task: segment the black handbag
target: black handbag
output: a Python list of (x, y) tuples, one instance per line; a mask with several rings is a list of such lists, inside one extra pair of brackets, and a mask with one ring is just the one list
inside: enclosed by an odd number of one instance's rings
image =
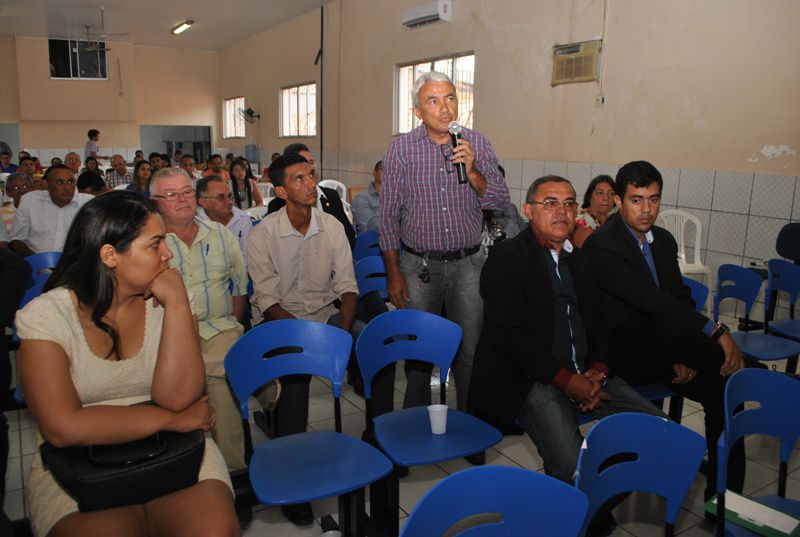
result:
[(77, 501), (80, 511), (87, 512), (143, 503), (190, 486), (197, 483), (205, 446), (205, 433), (200, 429), (187, 433), (161, 432), (143, 439), (123, 444), (58, 448), (47, 442), (39, 446), (43, 462), (58, 483)]

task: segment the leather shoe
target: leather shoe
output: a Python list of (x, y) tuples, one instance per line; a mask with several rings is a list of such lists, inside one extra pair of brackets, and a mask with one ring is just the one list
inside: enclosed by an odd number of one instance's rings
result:
[(586, 537), (605, 537), (611, 535), (615, 530), (617, 526), (615, 519), (610, 512), (604, 516), (596, 517), (589, 526), (586, 533)]
[(282, 512), (287, 519), (297, 526), (308, 526), (314, 523), (314, 515), (310, 503), (300, 503), (302, 504), (290, 505), (286, 505), (281, 507)]
[(481, 451), (464, 457), (468, 462), (474, 466), (481, 466), (485, 464), (486, 460), (486, 456), (485, 451)]

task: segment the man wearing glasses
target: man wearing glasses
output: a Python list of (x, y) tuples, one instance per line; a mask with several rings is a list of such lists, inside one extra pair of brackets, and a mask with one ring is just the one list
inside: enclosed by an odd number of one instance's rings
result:
[(14, 216), (22, 196), (34, 189), (31, 177), (27, 174), (20, 172), (16, 172), (9, 175), (6, 179), (4, 187), (5, 195), (4, 202), (0, 212), (8, 234), (12, 231)]
[(91, 200), (93, 196), (76, 192), (76, 181), (73, 172), (64, 165), (56, 165), (48, 168), (44, 176), (47, 186), (47, 190), (29, 192), (20, 198), (19, 204), (16, 210), (10, 240), (10, 248), (20, 256), (28, 256), (35, 253), (62, 250), (68, 229), (75, 215), (82, 205)]
[[(482, 322), (482, 304), (477, 283), (486, 257), (480, 251), (483, 209), (503, 208), (509, 204), (508, 189), (498, 169), (497, 158), (490, 142), (477, 131), (463, 128), (460, 144), (454, 148), (448, 130), (450, 123), (458, 119), (458, 104), (455, 86), (447, 76), (439, 72), (423, 73), (415, 82), (412, 91), (415, 115), (423, 124), (390, 143), (384, 161), (379, 218), (380, 245), (386, 263), (390, 300), (398, 308), (412, 308), (440, 314), (445, 307), (447, 317), (462, 326), (463, 334), (460, 350), (453, 364), (458, 409), (466, 410), (473, 355)], [(417, 361), (405, 361), (407, 381), (403, 407), (431, 404), (430, 380), (432, 365)], [(465, 165), (467, 182), (460, 184), (455, 165)], [(481, 457), (474, 457), (469, 462), (481, 463)]]
[(150, 187), (151, 197), (156, 199), (167, 230), (166, 243), (174, 255), (168, 265), (180, 271), (187, 289), (193, 294), (193, 310), (198, 320), (199, 335), (206, 369), (206, 387), (216, 418), (216, 425), (212, 432), (230, 471), (244, 469), (244, 440), (240, 413), (227, 383), (223, 362), (226, 353), (243, 332), (242, 322), (246, 305), (248, 276), (237, 240), (225, 226), (216, 222), (197, 218), (195, 192), (185, 171), (179, 168), (168, 167), (160, 170), (153, 177)]
[[(490, 250), (481, 278), (480, 288), (484, 306), (484, 322), (476, 352), (468, 407), (474, 414), (505, 432), (511, 432), (518, 422), (538, 448), (547, 474), (572, 484), (583, 438), (578, 428), (578, 410), (595, 420), (619, 412), (642, 412), (666, 416), (619, 377), (610, 376), (606, 363), (608, 337), (597, 303), (592, 270), (584, 253), (574, 249), (568, 238), (573, 229), (578, 205), (573, 187), (566, 179), (551, 175), (537, 179), (528, 190), (523, 210), (531, 225), (512, 238), (497, 244)], [(607, 526), (612, 523), (608, 518), (602, 522)]]
[(250, 232), (253, 226), (252, 222), (248, 214), (233, 205), (233, 195), (230, 189), (230, 182), (224, 180), (221, 176), (211, 175), (196, 181), (196, 196), (198, 205), (197, 216), (202, 219), (209, 220), (222, 224), (237, 238), (243, 257), (246, 269), (248, 260), (247, 253), (247, 243)]

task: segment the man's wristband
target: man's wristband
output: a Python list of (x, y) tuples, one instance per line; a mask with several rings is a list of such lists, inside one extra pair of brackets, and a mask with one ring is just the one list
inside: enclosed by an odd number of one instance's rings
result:
[(711, 335), (712, 340), (717, 341), (724, 335), (730, 332), (730, 328), (723, 323), (718, 322), (714, 330)]

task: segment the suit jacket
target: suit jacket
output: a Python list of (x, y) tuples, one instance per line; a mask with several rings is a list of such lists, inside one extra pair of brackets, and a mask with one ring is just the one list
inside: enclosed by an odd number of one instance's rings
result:
[(667, 230), (655, 226), (651, 228), (654, 240), (650, 245), (658, 278), (657, 286), (635, 238), (619, 215), (615, 214), (602, 226), (589, 236), (583, 248), (596, 272), (601, 296), (603, 316), (611, 331), (612, 337), (653, 322), (678, 330), (702, 330), (709, 318), (696, 312), (690, 289), (683, 282), (679, 267), (676, 241)]
[[(551, 354), (554, 332), (553, 292), (544, 255), (550, 255), (536, 240), (531, 228), (528, 227), (515, 237), (497, 244), (491, 248), (480, 278), (480, 289), (484, 304), (483, 326), (474, 357), (468, 405), (473, 414), (505, 432), (514, 430), (514, 422), (534, 382), (549, 383), (560, 370), (563, 364)], [(586, 363), (605, 362), (607, 343), (606, 331), (600, 319), (592, 273), (581, 250), (575, 249), (566, 260), (574, 282), (580, 315), (585, 323), (588, 347)]]
[[(353, 227), (345, 213), (343, 204), (338, 192), (334, 189), (324, 187), (320, 187), (325, 196), (321, 204), (323, 211), (333, 216), (342, 223), (349, 243), (352, 251), (355, 238), (355, 232)], [(276, 197), (268, 203), (268, 215), (276, 211), (285, 206), (285, 202), (282, 198)]]

